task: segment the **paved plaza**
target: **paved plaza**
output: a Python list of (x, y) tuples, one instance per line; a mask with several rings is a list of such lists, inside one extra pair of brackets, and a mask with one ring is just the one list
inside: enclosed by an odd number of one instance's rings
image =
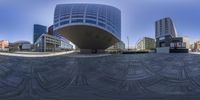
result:
[(0, 100), (161, 100), (193, 100), (191, 99), (200, 100), (200, 55), (196, 54), (133, 54), (125, 55), (121, 54), (89, 57), (85, 56), (78, 57), (77, 54), (67, 54), (63, 55), (46, 57), (22, 57), (6, 56), (0, 55)]

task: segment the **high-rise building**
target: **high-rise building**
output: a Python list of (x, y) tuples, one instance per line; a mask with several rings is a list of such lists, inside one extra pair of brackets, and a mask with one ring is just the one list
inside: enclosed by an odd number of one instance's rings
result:
[(47, 27), (42, 25), (34, 24), (33, 33), (33, 45), (42, 34), (46, 34), (47, 32)]
[(54, 16), (54, 31), (55, 31), (59, 33), (80, 48), (81, 53), (82, 52), (96, 52), (100, 51), (100, 52), (115, 44), (116, 43), (121, 41), (121, 11), (118, 9), (114, 7), (106, 5), (98, 4), (82, 4), (76, 3), (78, 4), (60, 4), (56, 6)]
[(170, 45), (171, 40), (177, 36), (177, 34), (175, 26), (172, 21), (171, 18), (167, 18), (169, 17), (165, 18), (159, 20), (155, 22), (155, 33), (156, 43), (156, 47), (169, 47)]
[(189, 39), (185, 37), (177, 37), (177, 34), (175, 26), (170, 18), (164, 18), (162, 19), (161, 19), (155, 22), (155, 30), (156, 46), (156, 52), (159, 53), (187, 53), (189, 48)]
[(139, 40), (139, 41), (136, 45), (136, 49), (139, 50), (151, 50), (155, 49), (155, 40), (151, 38), (147, 37), (142, 38), (144, 39)]

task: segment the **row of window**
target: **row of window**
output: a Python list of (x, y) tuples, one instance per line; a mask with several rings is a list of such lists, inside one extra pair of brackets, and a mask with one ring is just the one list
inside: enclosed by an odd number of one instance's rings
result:
[[(73, 12), (84, 12), (85, 11), (85, 7), (83, 5), (82, 7), (80, 6), (75, 7), (74, 5), (74, 7), (70, 6), (65, 6), (67, 7), (61, 7), (62, 10), (60, 11), (63, 13), (72, 11)], [(99, 7), (87, 7), (86, 10), (88, 12), (97, 12), (98, 8)], [(55, 9), (58, 10), (60, 9)]]
[[(114, 27), (112, 28), (117, 29), (117, 25), (115, 26), (110, 22), (108, 21), (107, 23), (108, 25)], [(86, 16), (87, 19), (91, 19), (91, 20), (95, 19), (96, 21), (96, 17), (92, 16)], [(72, 23), (81, 22), (83, 22), (83, 20), (79, 20), (77, 21), (76, 19), (72, 19)], [(84, 17), (82, 16), (78, 15), (80, 16), (72, 16), (72, 18), (80, 18), (80, 19)], [(69, 19), (69, 15), (68, 17), (64, 17), (60, 19), (61, 21), (64, 20)], [(102, 22), (106, 22), (105, 19), (103, 19), (99, 18), (98, 20)], [(61, 25), (70, 23), (66, 21), (63, 22), (61, 22)], [(58, 21), (59, 20), (55, 20), (54, 23), (57, 23)], [(105, 25), (99, 24), (103, 26), (102, 27)], [(89, 22), (90, 22), (90, 21), (89, 20)]]
[[(72, 22), (70, 23), (83, 23), (83, 19), (74, 19), (70, 21)], [(96, 24), (97, 22), (95, 20), (91, 20), (87, 19), (86, 18), (85, 23), (94, 24)], [(69, 24), (69, 20), (65, 21), (60, 22), (60, 25), (64, 25)], [(105, 28), (106, 26), (107, 25), (102, 22), (98, 22), (99, 27), (100, 26)], [(113, 27), (112, 25), (111, 27)], [(58, 26), (58, 25), (57, 24), (57, 26)]]
[[(70, 21), (72, 22), (71, 23), (83, 23), (83, 19), (74, 19)], [(86, 18), (85, 23), (94, 24), (96, 25), (97, 23), (95, 20), (91, 20), (87, 19)], [(69, 20), (65, 21), (60, 22), (60, 25), (65, 25), (70, 23)], [(102, 23), (103, 22), (98, 22), (99, 27), (100, 26), (104, 28), (106, 28), (106, 24)], [(110, 27), (107, 27), (107, 29), (114, 33), (116, 32)], [(56, 27), (58, 27), (58, 24), (53, 25)]]
[(71, 23), (83, 23), (83, 19), (73, 19), (72, 18)]
[[(120, 29), (120, 23), (118, 22), (112, 22), (106, 19), (100, 18), (99, 16), (98, 21), (100, 21), (106, 23), (114, 28), (117, 29)], [(88, 20), (89, 19), (93, 20), (97, 20), (97, 17), (95, 16), (87, 16), (89, 15), (85, 16)], [(76, 18), (82, 19), (84, 16), (82, 15), (76, 15), (71, 17), (73, 18), (71, 19)], [(62, 17), (61, 16), (60, 21), (66, 20), (69, 20), (71, 18), (68, 16), (64, 17)], [(56, 19), (55, 18), (54, 23), (56, 23), (60, 20)], [(82, 22), (82, 21), (81, 20), (81, 22)], [(106, 22), (106, 21), (107, 21), (108, 22)], [(120, 30), (118, 30), (118, 31), (119, 31)]]
[[(104, 15), (98, 14), (98, 18), (105, 19), (109, 20), (110, 21), (120, 20), (120, 17), (115, 17), (119, 15), (109, 15), (111, 14), (107, 15), (106, 14)], [(75, 16), (73, 17), (77, 16), (80, 17), (86, 15), (87, 16), (97, 17), (97, 13), (88, 13), (87, 11), (85, 15), (84, 13), (84, 12), (73, 13), (73, 11), (71, 15), (73, 16), (71, 17)], [(60, 15), (61, 19), (63, 17), (69, 17), (70, 16), (70, 12), (68, 13), (64, 13)], [(59, 18), (59, 14), (57, 15), (55, 15), (54, 19), (58, 19)]]
[[(82, 19), (73, 19), (72, 18), (71, 23), (83, 23), (85, 21)], [(85, 22), (88, 23), (92, 24), (96, 24), (96, 22), (97, 21), (93, 20), (86, 19)], [(61, 25), (69, 24), (69, 20), (65, 21), (60, 22), (60, 26)], [(58, 24), (55, 24), (55, 27), (58, 27)]]
[[(113, 17), (112, 19), (111, 17), (101, 16), (99, 14), (98, 18), (103, 20), (107, 19), (107, 20), (112, 22), (113, 21), (117, 20), (117, 19)], [(81, 17), (83, 18), (84, 16), (84, 14), (72, 14), (72, 18), (76, 18)], [(97, 17), (97, 15), (95, 14), (86, 14), (86, 17), (96, 19)], [(61, 16), (60, 19), (66, 19), (70, 18), (70, 15), (68, 14), (63, 15), (65, 16)], [(56, 21), (59, 17), (57, 16), (53, 18), (55, 19)]]

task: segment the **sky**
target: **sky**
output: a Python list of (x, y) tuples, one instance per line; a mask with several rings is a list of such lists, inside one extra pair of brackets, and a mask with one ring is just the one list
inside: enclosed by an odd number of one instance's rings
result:
[(200, 0), (0, 0), (0, 40), (7, 40), (10, 42), (14, 42), (20, 40), (26, 40), (32, 42), (33, 36), (33, 24), (39, 24), (49, 26), (53, 24), (53, 18), (55, 6), (58, 4), (79, 3), (91, 3), (111, 5), (120, 9), (122, 18), (121, 19), (122, 24), (121, 25), (122, 32), (121, 33), (121, 38), (123, 42), (127, 45), (128, 42), (127, 37), (129, 37), (129, 46), (134, 47), (138, 40), (144, 37), (148, 37), (155, 38), (155, 24), (154, 26), (155, 21), (166, 17), (170, 17), (173, 21), (176, 27), (177, 33), (178, 31), (178, 36), (187, 36), (192, 44), (195, 41), (200, 40)]

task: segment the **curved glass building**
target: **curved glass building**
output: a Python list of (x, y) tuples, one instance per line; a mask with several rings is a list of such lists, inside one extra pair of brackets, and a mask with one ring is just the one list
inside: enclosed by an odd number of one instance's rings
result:
[(98, 4), (61, 4), (56, 6), (54, 16), (54, 31), (58, 32), (72, 42), (81, 49), (84, 50), (103, 50), (116, 43), (120, 41), (121, 37), (121, 11), (118, 9), (114, 7), (106, 5)]

